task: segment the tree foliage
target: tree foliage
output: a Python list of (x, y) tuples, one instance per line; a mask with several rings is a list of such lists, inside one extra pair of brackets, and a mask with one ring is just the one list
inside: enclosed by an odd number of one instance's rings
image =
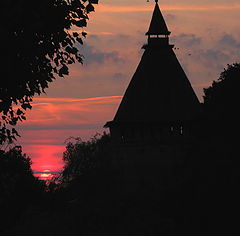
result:
[(240, 63), (235, 63), (231, 65), (228, 65), (226, 69), (221, 73), (219, 78), (217, 81), (213, 81), (212, 85), (209, 87), (204, 89), (204, 103), (208, 108), (218, 112), (225, 113), (230, 112), (228, 111), (232, 110), (232, 112), (238, 112), (236, 108), (239, 103), (240, 99), (239, 96), (240, 74)]
[(91, 174), (92, 170), (100, 167), (101, 166), (105, 166), (109, 156), (110, 152), (110, 136), (104, 133), (103, 135), (96, 135), (88, 141), (84, 141), (80, 138), (74, 138), (74, 141), (69, 141), (66, 146), (66, 150), (63, 155), (63, 160), (65, 164), (64, 169), (62, 173), (62, 182), (68, 182), (74, 179)]
[(1, 115), (0, 128), (0, 145), (7, 141), (12, 142), (18, 135), (17, 131), (8, 127), (16, 125), (18, 121), (26, 120), (25, 113), (27, 109), (31, 109), (33, 96), (38, 95), (45, 92), (51, 82), (58, 77), (63, 77), (69, 73), (69, 65), (78, 62), (82, 63), (83, 58), (76, 46), (79, 42), (81, 45), (86, 34), (82, 28), (87, 27), (88, 14), (94, 10), (93, 4), (99, 2), (96, 0), (43, 0), (39, 1), (21, 0), (10, 0), (1, 2), (1, 18), (3, 35), (1, 38), (1, 52), (3, 56), (1, 64), (2, 69), (0, 89), (0, 111)]
[(16, 146), (8, 151), (7, 152), (0, 150), (0, 204), (1, 214), (5, 217), (2, 217), (0, 227), (0, 232), (10, 226), (12, 226), (17, 219), (20, 214), (31, 204), (41, 197), (41, 194), (43, 194), (44, 187), (33, 175), (31, 167), (31, 162), (30, 158), (23, 154), (20, 146)]
[(235, 64), (228, 65), (226, 69), (221, 73), (219, 78), (217, 81), (213, 81), (212, 85), (205, 89), (204, 90), (204, 107), (208, 125), (208, 132), (210, 136), (212, 131), (212, 134), (220, 136), (226, 141), (230, 143), (233, 143), (235, 139), (236, 126), (240, 118), (238, 108), (240, 104), (239, 90), (240, 84), (240, 63), (233, 63)]

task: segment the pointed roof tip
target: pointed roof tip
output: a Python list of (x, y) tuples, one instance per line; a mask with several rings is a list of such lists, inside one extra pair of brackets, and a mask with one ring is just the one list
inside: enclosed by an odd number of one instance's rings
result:
[(156, 3), (155, 6), (151, 21), (148, 31), (147, 33), (146, 31), (146, 35), (170, 35), (171, 32), (168, 29), (165, 21), (161, 12), (158, 4), (158, 0), (155, 0)]

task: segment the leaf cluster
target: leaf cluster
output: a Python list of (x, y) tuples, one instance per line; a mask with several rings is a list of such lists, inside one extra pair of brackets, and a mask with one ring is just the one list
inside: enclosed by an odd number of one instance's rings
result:
[(87, 26), (88, 14), (94, 10), (93, 4), (99, 2), (95, 0), (43, 0), (39, 1), (21, 0), (8, 0), (1, 3), (2, 12), (0, 17), (2, 24), (1, 50), (3, 57), (0, 90), (0, 111), (1, 115), (0, 132), (0, 145), (7, 140), (11, 142), (17, 135), (15, 131), (7, 128), (8, 125), (16, 125), (18, 121), (26, 120), (25, 113), (27, 109), (31, 109), (31, 105), (33, 97), (45, 92), (51, 82), (59, 77), (63, 77), (69, 74), (69, 65), (78, 62), (83, 63), (83, 58), (76, 46), (78, 42), (82, 45), (86, 32), (82, 29)]

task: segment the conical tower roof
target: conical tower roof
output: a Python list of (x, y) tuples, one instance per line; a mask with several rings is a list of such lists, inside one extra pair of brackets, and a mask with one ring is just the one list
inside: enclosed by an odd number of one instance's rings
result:
[(171, 32), (168, 29), (165, 21), (161, 12), (158, 4), (156, 0), (155, 8), (152, 17), (150, 25), (148, 30), (146, 34), (147, 35), (170, 35)]
[(188, 79), (176, 57), (176, 56), (171, 47), (154, 50), (151, 48), (147, 48), (143, 55), (140, 63), (125, 93), (114, 119), (115, 122), (161, 122), (188, 121), (194, 118), (198, 110), (199, 102), (194, 92)]
[[(149, 36), (148, 44), (144, 46), (145, 51), (128, 87), (115, 116), (113, 122), (107, 123), (107, 126), (120, 123), (155, 123), (178, 122), (185, 122), (193, 120), (198, 113), (199, 109), (199, 102), (197, 97), (173, 50), (173, 45), (169, 45), (169, 41), (168, 36), (164, 37), (153, 37)], [(151, 34), (162, 34), (166, 35), (167, 29), (166, 25), (159, 8), (157, 2), (156, 4), (152, 20), (150, 26)], [(157, 26), (161, 28), (158, 32)]]

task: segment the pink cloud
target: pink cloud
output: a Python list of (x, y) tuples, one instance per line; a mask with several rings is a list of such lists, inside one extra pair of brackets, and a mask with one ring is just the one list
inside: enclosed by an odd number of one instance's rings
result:
[(107, 97), (101, 97), (80, 99), (76, 98), (34, 98), (33, 109), (27, 115), (28, 121), (22, 124), (22, 127), (26, 128), (30, 128), (34, 129), (35, 127), (42, 126), (49, 127), (69, 125), (87, 125), (95, 124), (104, 125), (104, 122), (109, 119), (113, 116), (117, 105), (121, 101), (121, 96), (111, 96)]

